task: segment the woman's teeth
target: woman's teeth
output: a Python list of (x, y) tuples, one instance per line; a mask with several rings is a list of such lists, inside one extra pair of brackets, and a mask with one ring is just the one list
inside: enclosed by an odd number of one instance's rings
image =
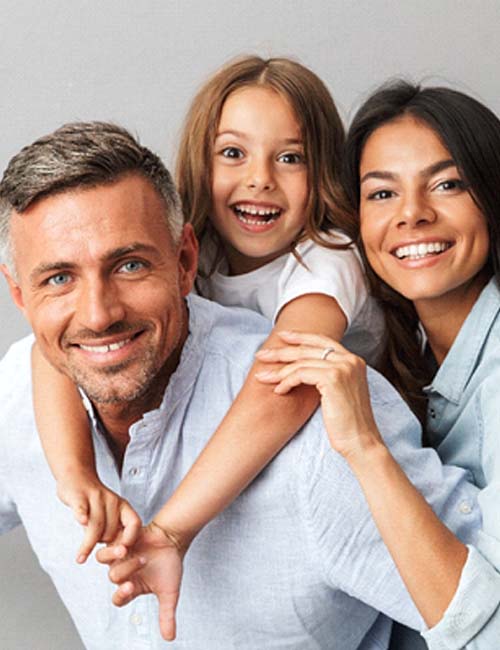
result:
[(422, 243), (399, 247), (393, 252), (398, 259), (403, 259), (407, 258), (412, 260), (421, 259), (429, 255), (435, 255), (440, 253), (449, 248), (452, 244), (445, 242), (432, 242), (428, 243)]
[(241, 204), (234, 206), (233, 209), (238, 219), (242, 222), (248, 225), (257, 225), (263, 222), (268, 223), (279, 218), (281, 212), (281, 208), (260, 208), (250, 205)]

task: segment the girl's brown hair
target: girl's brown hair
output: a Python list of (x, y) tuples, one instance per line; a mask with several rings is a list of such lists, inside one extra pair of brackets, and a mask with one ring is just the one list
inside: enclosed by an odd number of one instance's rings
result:
[(303, 137), (310, 192), (306, 213), (305, 225), (297, 241), (310, 238), (321, 245), (344, 248), (348, 245), (331, 245), (325, 240), (324, 233), (333, 227), (339, 228), (352, 238), (354, 234), (355, 222), (347, 208), (340, 180), (341, 161), (345, 135), (343, 125), (331, 96), (325, 85), (312, 71), (298, 63), (286, 58), (273, 58), (265, 60), (256, 56), (248, 56), (231, 62), (219, 70), (200, 90), (195, 97), (186, 118), (178, 154), (176, 176), (186, 221), (191, 222), (200, 241), (208, 234), (214, 235), (209, 218), (212, 208), (212, 168), (213, 150), (217, 129), (224, 103), (230, 94), (244, 87), (261, 86), (275, 90), (290, 104), (300, 125)]

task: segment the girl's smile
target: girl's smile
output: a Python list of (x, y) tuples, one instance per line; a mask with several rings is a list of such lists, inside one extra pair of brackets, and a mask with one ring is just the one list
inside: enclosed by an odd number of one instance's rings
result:
[(417, 309), (432, 302), (445, 296), (454, 300), (470, 302), (476, 299), (485, 282), (484, 268), (489, 251), (489, 236), (485, 217), (469, 193), (467, 186), (449, 153), (435, 132), (424, 123), (407, 116), (388, 123), (375, 130), (368, 138), (362, 154), (360, 166), (360, 214), (362, 238), (370, 264), (378, 275), (397, 291), (414, 302)]
[(275, 91), (265, 87), (253, 86), (234, 91), (224, 103), (214, 147), (212, 192), (213, 204), (212, 223), (222, 239), (231, 274), (245, 273), (261, 266), (289, 250), (304, 226), (308, 196), (307, 172), (301, 128), (288, 102)]

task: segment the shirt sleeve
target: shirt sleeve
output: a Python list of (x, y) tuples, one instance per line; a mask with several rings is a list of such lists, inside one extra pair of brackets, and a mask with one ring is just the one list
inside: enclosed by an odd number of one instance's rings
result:
[[(300, 256), (300, 261), (291, 256), (282, 272), (278, 285), (278, 300), (273, 320), (275, 320), (283, 307), (289, 302), (303, 295), (317, 293), (326, 295), (335, 299), (344, 313), (349, 326), (363, 306), (368, 296), (368, 291), (362, 265), (357, 253), (354, 248), (344, 250), (327, 248), (310, 241), (298, 248), (297, 252)], [(338, 243), (345, 243), (340, 238)]]
[(478, 429), (478, 437), (482, 442), (482, 463), (485, 486), (477, 496), (482, 515), (482, 529), (479, 533), (475, 548), (470, 548), (467, 562), (463, 570), (458, 588), (441, 621), (433, 628), (423, 635), (432, 650), (444, 650), (451, 647), (472, 650), (489, 650), (499, 646), (500, 634), (500, 533), (500, 420), (498, 414), (498, 376), (490, 375), (482, 384), (475, 397), (475, 412)]
[[(305, 464), (309, 489), (305, 508), (308, 512), (305, 524), (308, 528), (312, 554), (316, 556), (330, 585), (343, 591), (393, 619), (415, 629), (425, 630), (424, 623), (411, 599), (377, 530), (359, 485), (347, 464), (326, 442), (317, 458)], [(434, 449), (421, 448), (421, 431), (418, 422), (393, 388), (374, 371), (369, 371), (370, 389), (375, 418), (387, 445), (412, 482), (423, 495), (441, 519), (465, 542), (473, 540), (480, 525), (480, 514), (476, 504), (477, 488), (467, 482), (465, 470), (443, 466)]]

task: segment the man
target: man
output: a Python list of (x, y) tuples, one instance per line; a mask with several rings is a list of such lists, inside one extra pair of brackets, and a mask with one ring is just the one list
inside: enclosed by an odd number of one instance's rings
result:
[[(5, 272), (14, 301), (27, 317), (44, 356), (83, 388), (92, 423), (97, 467), (102, 480), (131, 503), (144, 522), (149, 521), (189, 468), (233, 401), (270, 326), (260, 316), (240, 310), (229, 310), (189, 294), (196, 273), (197, 249), (191, 226), (182, 224), (178, 201), (169, 176), (159, 160), (124, 131), (109, 124), (70, 124), (25, 149), (11, 162), (0, 186)], [(358, 484), (341, 458), (330, 449), (319, 415), (314, 417), (235, 503), (201, 532), (190, 549), (178, 611), (178, 637), (171, 647), (207, 650), (234, 648), (385, 648), (391, 624), (379, 611), (417, 628), (422, 624), (374, 526)], [(0, 533), (23, 523), (43, 568), (50, 574), (88, 649), (103, 650), (164, 647), (157, 623), (158, 607), (153, 596), (139, 597), (128, 608), (116, 609), (110, 603), (111, 589), (103, 567), (93, 562), (81, 568), (73, 560), (81, 531), (68, 510), (55, 499), (54, 483), (43, 456), (34, 425), (31, 402), (30, 355), (31, 337), (14, 344), (0, 365), (0, 397), (4, 416), (0, 434)], [(458, 469), (443, 476), (431, 450), (419, 450), (419, 427), (396, 393), (375, 373), (369, 373), (374, 412), (394, 454), (442, 517), (467, 541), (479, 524), (477, 510), (466, 514), (457, 506), (464, 501), (474, 504), (474, 492)]]

